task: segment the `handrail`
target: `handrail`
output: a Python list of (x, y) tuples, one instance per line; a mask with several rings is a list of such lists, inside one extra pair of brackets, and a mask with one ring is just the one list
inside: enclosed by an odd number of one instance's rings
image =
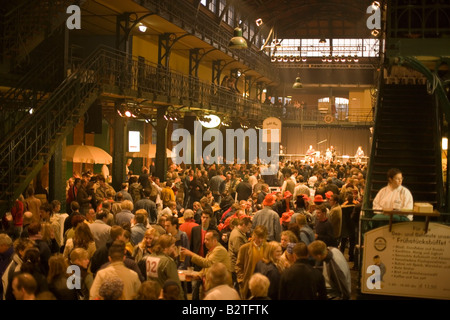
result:
[(311, 121), (320, 123), (324, 123), (331, 124), (329, 123), (340, 124), (364, 123), (372, 126), (373, 120), (373, 116), (372, 111), (360, 112), (336, 112), (334, 115), (328, 112), (324, 113), (319, 110), (315, 109), (308, 109), (304, 110), (300, 108), (290, 107), (284, 108), (270, 104), (267, 106), (271, 106), (273, 115), (277, 115), (282, 120), (290, 120), (303, 122), (307, 121)]
[(379, 130), (380, 120), (378, 119), (380, 114), (379, 110), (382, 104), (384, 88), (384, 80), (383, 76), (384, 72), (384, 66), (382, 66), (378, 74), (378, 83), (377, 88), (378, 90), (374, 113), (374, 123), (372, 135), (373, 138), (372, 141), (370, 157), (371, 157), (367, 170), (365, 188), (364, 192), (362, 208), (361, 212), (371, 209), (370, 200), (372, 177), (372, 173), (374, 169), (374, 163), (373, 159), (375, 155), (376, 147), (377, 143), (376, 138)]
[(428, 82), (428, 86), (433, 86), (430, 89), (439, 99), (441, 103), (448, 122), (450, 121), (450, 102), (448, 98), (441, 79), (434, 73), (428, 68), (415, 58), (410, 56), (405, 57), (401, 56), (397, 58), (400, 65), (406, 65), (420, 72), (427, 78)]

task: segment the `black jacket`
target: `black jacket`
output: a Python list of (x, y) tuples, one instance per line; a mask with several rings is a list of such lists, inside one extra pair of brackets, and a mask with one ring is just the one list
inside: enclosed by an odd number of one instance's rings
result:
[(318, 236), (317, 240), (320, 240), (326, 243), (327, 246), (337, 247), (336, 239), (334, 238), (334, 234), (333, 227), (329, 221), (328, 219), (324, 221), (316, 221), (315, 232)]
[(327, 300), (327, 294), (325, 284), (325, 279), (320, 271), (310, 265), (308, 259), (298, 259), (291, 267), (284, 271), (281, 277), (279, 291), (279, 300)]
[(260, 273), (264, 275), (270, 280), (270, 284), (268, 294), (268, 298), (269, 296), (271, 300), (278, 300), (279, 292), (279, 287), (281, 275), (280, 272), (274, 264), (272, 263), (267, 264), (262, 261), (259, 261), (256, 265), (254, 273)]

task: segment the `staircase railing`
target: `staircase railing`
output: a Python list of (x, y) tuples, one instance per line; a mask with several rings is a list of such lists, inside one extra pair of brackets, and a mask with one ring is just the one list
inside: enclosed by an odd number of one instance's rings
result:
[(45, 56), (19, 80), (15, 87), (11, 88), (0, 96), (0, 118), (3, 125), (0, 131), (0, 136), (5, 137), (10, 131), (16, 127), (18, 123), (31, 113), (36, 112), (37, 108), (43, 104), (43, 103), (61, 82), (63, 78), (64, 56), (63, 58), (62, 46), (57, 46)]
[(378, 75), (377, 96), (375, 105), (374, 116), (374, 123), (372, 135), (372, 140), (370, 156), (366, 177), (366, 181), (363, 200), (362, 211), (369, 210), (371, 209), (370, 198), (371, 192), (372, 178), (372, 174), (374, 166), (374, 159), (376, 152), (377, 140), (376, 140), (379, 129), (380, 124), (379, 117), (381, 104), (382, 106), (384, 87), (383, 66), (382, 66)]
[(98, 95), (99, 84), (98, 79), (104, 65), (109, 63), (107, 53), (104, 48), (100, 48), (89, 56), (76, 72), (67, 78), (63, 82), (41, 108), (37, 109), (36, 113), (20, 122), (16, 127), (14, 135), (0, 143), (0, 182), (2, 189), (0, 200), (13, 200), (23, 191), (31, 180), (30, 173), (35, 167), (40, 166), (49, 161), (57, 143), (61, 143), (62, 139), (78, 121)]
[(420, 61), (413, 57), (408, 56), (404, 57), (398, 57), (398, 64), (408, 66), (422, 73), (426, 77), (428, 81), (427, 85), (430, 93), (436, 95), (440, 102), (443, 110), (446, 116), (447, 121), (450, 122), (450, 102), (448, 98), (444, 87), (441, 79), (427, 67), (420, 62)]

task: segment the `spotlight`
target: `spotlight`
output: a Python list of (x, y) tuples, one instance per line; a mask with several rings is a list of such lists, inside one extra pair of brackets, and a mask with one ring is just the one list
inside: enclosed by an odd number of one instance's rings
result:
[(346, 62), (346, 59), (344, 55), (342, 56), (340, 61), (342, 62)]
[(299, 62), (303, 59), (299, 56), (296, 56), (295, 59), (296, 62)]
[(336, 62), (339, 62), (340, 58), (339, 60), (339, 56), (336, 55), (334, 58), (335, 63)]
[(283, 60), (283, 56), (278, 56), (277, 59), (278, 62), (282, 62)]
[(322, 38), (319, 40), (320, 45), (321, 44), (325, 44), (326, 43), (326, 39)]
[(29, 112), (29, 113), (31, 116), (34, 112), (34, 108), (30, 108), (28, 112)]
[(284, 56), (283, 58), (283, 62), (288, 62), (288, 56)]
[(327, 57), (324, 55), (323, 54), (322, 61), (323, 62), (327, 62)]
[(277, 61), (277, 57), (275, 56), (271, 56), (271, 62), (276, 62)]
[(263, 20), (260, 18), (258, 18), (255, 22), (258, 27), (262, 25), (263, 24)]
[(371, 33), (373, 35), (371, 36), (378, 37), (380, 33), (381, 32), (377, 29), (373, 29)]
[(306, 62), (307, 60), (306, 56), (305, 58), (304, 56), (302, 59), (302, 62)]
[(126, 110), (124, 114), (126, 117), (132, 117), (132, 115), (131, 111), (127, 110)]
[(356, 55), (355, 55), (353, 60), (354, 62), (358, 62), (359, 60), (358, 56)]
[(294, 56), (292, 54), (289, 58), (290, 63), (291, 62), (294, 62), (296, 60)]
[(138, 28), (140, 32), (144, 32), (142, 33), (146, 32), (147, 28), (147, 26), (145, 26), (145, 25), (141, 23)]

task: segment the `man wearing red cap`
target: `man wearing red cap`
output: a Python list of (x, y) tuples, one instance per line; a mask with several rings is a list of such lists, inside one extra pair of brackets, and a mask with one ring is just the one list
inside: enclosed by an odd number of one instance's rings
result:
[(256, 226), (261, 225), (266, 227), (268, 231), (268, 236), (267, 241), (276, 241), (280, 242), (281, 238), (281, 231), (280, 218), (278, 214), (271, 208), (275, 203), (275, 196), (272, 194), (268, 194), (265, 198), (262, 204), (263, 205), (263, 209), (257, 212), (254, 216), (252, 222), (252, 231)]
[(288, 230), (289, 224), (291, 220), (291, 218), (293, 214), (293, 212), (284, 212), (281, 218), (280, 219), (280, 224), (282, 228), (282, 231), (284, 231)]

